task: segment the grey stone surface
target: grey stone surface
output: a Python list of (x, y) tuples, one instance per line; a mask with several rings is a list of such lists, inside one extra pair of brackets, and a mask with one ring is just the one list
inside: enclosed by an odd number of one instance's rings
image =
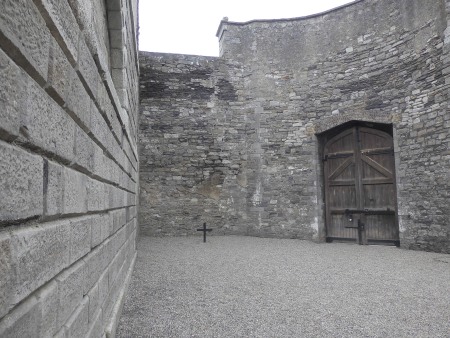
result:
[[(50, 33), (44, 21), (34, 3), (26, 0), (6, 0), (1, 2), (0, 13), (0, 44), (7, 49), (12, 56), (25, 66), (28, 71), (38, 74), (39, 80), (41, 82), (46, 81), (48, 69), (47, 64), (49, 55), (50, 41)], [(27, 67), (29, 63), (32, 67)]]
[(64, 186), (63, 205), (63, 209), (64, 213), (68, 214), (77, 213), (77, 214), (87, 212), (87, 181), (88, 177), (81, 173), (71, 169), (65, 168), (63, 173), (64, 175)]
[(12, 295), (10, 291), (13, 286), (12, 281), (13, 273), (12, 269), (11, 254), (11, 242), (9, 234), (5, 233), (0, 233), (0, 274), (2, 277), (0, 280), (0, 317), (2, 317), (8, 313), (11, 303)]
[(13, 268), (12, 277), (14, 281), (14, 288), (10, 291), (13, 295), (12, 304), (16, 304), (22, 300), (39, 287), (54, 277), (69, 264), (70, 230), (68, 221), (57, 221), (34, 227), (20, 229), (12, 233), (11, 240), (11, 252)]
[(110, 230), (111, 233), (115, 233), (116, 231), (124, 226), (127, 220), (126, 219), (126, 210), (124, 209), (119, 209), (110, 212), (111, 218), (111, 224), (112, 228)]
[(0, 141), (0, 151), (1, 155), (0, 168), (0, 220), (4, 221), (20, 219), (24, 219), (36, 216), (42, 215), (43, 211), (43, 161), (41, 157), (36, 155), (31, 154), (18, 147), (14, 147), (4, 142)]
[(54, 35), (64, 47), (67, 52), (67, 57), (73, 65), (77, 62), (78, 52), (78, 41), (80, 34), (80, 30), (73, 13), (69, 5), (68, 1), (48, 0), (38, 0), (36, 2), (41, 10), (44, 17), (49, 25), (50, 29)]
[(18, 135), (20, 126), (20, 114), (25, 108), (24, 106), (25, 100), (23, 96), (23, 92), (26, 87), (27, 79), (21, 71), (19, 67), (15, 65), (13, 61), (0, 49), (0, 73), (3, 80), (0, 85), (0, 133), (4, 134), (5, 132), (13, 137)]
[(108, 200), (107, 200), (105, 192), (106, 191), (104, 183), (93, 179), (88, 179), (88, 185), (87, 189), (88, 199), (88, 211), (98, 211), (106, 209)]
[(68, 93), (66, 95), (66, 103), (65, 108), (67, 109), (75, 115), (77, 119), (86, 126), (90, 126), (90, 109), (91, 105), (90, 98), (83, 85), (77, 73), (74, 69), (71, 69), (68, 79), (69, 79), (70, 85), (67, 86)]
[(21, 137), (21, 141), (35, 147), (39, 147), (43, 151), (59, 156), (68, 161), (73, 161), (74, 143), (75, 123), (54, 100), (47, 96), (44, 90), (31, 80), (28, 87), (27, 100), (27, 108), (23, 113), (21, 120), (21, 128), (23, 131)]
[(104, 241), (110, 234), (110, 225), (111, 219), (108, 213), (97, 216), (93, 219), (91, 233), (92, 234), (91, 241), (91, 248), (95, 247)]
[(41, 327), (41, 318), (40, 303), (38, 303), (35, 297), (31, 297), (30, 299), (20, 304), (14, 312), (2, 318), (0, 322), (0, 336), (6, 338), (12, 338), (33, 337), (40, 333)]
[(404, 250), (392, 247), (339, 244), (317, 244), (307, 241), (231, 236), (210, 236), (204, 244), (200, 236), (160, 238), (142, 236), (138, 243), (138, 257), (129, 292), (117, 332), (117, 337), (387, 337), (447, 337), (450, 329), (449, 315), (450, 289), (449, 255)]
[(86, 337), (91, 338), (102, 337), (103, 333), (102, 326), (102, 313), (100, 309), (99, 312), (98, 310), (95, 317), (90, 324), (91, 326), (86, 336)]
[(87, 85), (93, 97), (97, 97), (98, 84), (101, 80), (98, 72), (92, 72), (92, 69), (96, 68), (95, 62), (91, 53), (83, 37), (79, 40), (79, 46), (78, 63), (77, 65), (79, 74), (81, 75), (84, 81)]
[(69, 260), (70, 264), (78, 261), (82, 257), (89, 253), (91, 248), (91, 238), (92, 236), (91, 229), (97, 217), (89, 216), (85, 216), (83, 217), (70, 220), (70, 255)]
[(47, 179), (44, 185), (44, 189), (45, 209), (44, 211), (46, 215), (54, 215), (61, 214), (63, 211), (64, 178), (63, 173), (63, 167), (56, 163), (47, 160), (44, 164), (44, 174)]
[[(93, 161), (94, 147), (95, 143), (82, 128), (76, 127), (75, 129), (74, 152), (74, 162), (85, 169), (91, 172), (93, 171)], [(89, 115), (89, 109), (87, 113)]]
[(66, 96), (70, 95), (70, 82), (68, 79), (72, 71), (72, 67), (70, 63), (67, 59), (64, 53), (61, 49), (58, 43), (55, 39), (51, 39), (50, 52), (48, 76), (47, 84), (49, 93), (57, 100), (65, 101), (69, 98)]
[(66, 329), (66, 337), (69, 338), (85, 337), (87, 333), (88, 328), (89, 316), (89, 297), (84, 297), (82, 301), (78, 307), (74, 312), (65, 325)]
[(88, 268), (84, 261), (79, 261), (74, 264), (68, 269), (62, 272), (56, 279), (58, 286), (59, 309), (58, 312), (58, 323), (60, 328), (67, 321), (74, 311), (74, 310), (78, 308), (82, 302), (88, 279)]
[[(87, 291), (94, 287), (97, 282), (101, 285), (101, 277), (105, 272), (107, 276), (107, 272), (105, 271), (112, 259), (112, 255), (110, 241), (109, 239), (98, 246), (93, 250), (89, 254), (85, 259), (86, 267), (87, 265), (88, 272)], [(106, 293), (108, 288), (108, 280), (106, 276)]]
[(53, 280), (45, 285), (45, 286), (38, 291), (36, 296), (40, 304), (41, 312), (41, 324), (40, 322), (41, 330), (40, 335), (44, 337), (49, 337), (53, 336), (56, 332), (58, 328), (57, 324), (59, 307), (58, 288), (58, 284)]

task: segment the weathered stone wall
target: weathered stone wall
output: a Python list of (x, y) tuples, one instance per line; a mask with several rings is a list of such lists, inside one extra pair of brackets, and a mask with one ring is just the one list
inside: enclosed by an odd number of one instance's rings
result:
[(113, 335), (123, 295), (135, 258), (138, 168), (136, 133), (138, 104), (137, 25), (137, 1), (43, 0), (2, 0), (0, 7), (0, 200), (0, 337), (101, 337)]
[[(140, 173), (141, 187), (141, 203), (140, 221), (142, 233), (154, 235), (195, 233), (195, 229), (204, 222), (214, 226), (217, 232), (229, 231), (239, 233), (245, 233), (245, 229), (237, 220), (246, 215), (245, 206), (245, 178), (239, 178), (246, 161), (245, 115), (236, 113), (234, 107), (240, 107), (243, 103), (238, 101), (238, 91), (242, 89), (240, 68), (214, 57), (206, 57), (140, 52), (141, 81), (141, 109), (139, 139), (141, 163)], [(230, 209), (226, 204), (234, 198), (235, 207)]]
[[(401, 244), (405, 247), (450, 252), (449, 210), (449, 131), (450, 115), (448, 102), (449, 60), (448, 0), (405, 1), (365, 0), (325, 13), (306, 18), (238, 23), (223, 21), (218, 30), (222, 57), (205, 63), (204, 57), (141, 54), (142, 79), (141, 86), (142, 104), (140, 134), (142, 162), (141, 220), (144, 231), (151, 234), (192, 233), (205, 219), (220, 233), (244, 233), (252, 235), (324, 239), (324, 221), (322, 164), (320, 158), (322, 132), (353, 120), (392, 125), (395, 146), (398, 212)], [(219, 83), (227, 83), (233, 95), (221, 101)]]

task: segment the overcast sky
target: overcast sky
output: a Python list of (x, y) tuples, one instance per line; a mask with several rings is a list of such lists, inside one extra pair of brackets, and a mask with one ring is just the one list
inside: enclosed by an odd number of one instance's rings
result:
[(218, 40), (215, 35), (220, 22), (223, 17), (228, 17), (230, 21), (244, 22), (255, 19), (265, 19), (288, 18), (304, 16), (324, 11), (354, 1), (352, 0), (279, 0), (275, 1), (261, 0), (162, 0), (158, 1), (148, 0), (140, 0), (140, 44), (139, 49), (145, 51), (190, 54), (199, 55), (218, 56), (219, 50)]

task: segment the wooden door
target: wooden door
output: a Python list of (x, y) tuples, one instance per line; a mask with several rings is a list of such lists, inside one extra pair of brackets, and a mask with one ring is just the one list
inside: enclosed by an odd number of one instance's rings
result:
[(343, 131), (326, 142), (324, 149), (325, 198), (326, 210), (326, 223), (327, 241), (338, 240), (356, 240), (363, 244), (381, 242), (399, 244), (399, 232), (396, 218), (395, 177), (393, 149), (393, 141), (391, 135), (383, 131), (359, 126), (353, 126)]

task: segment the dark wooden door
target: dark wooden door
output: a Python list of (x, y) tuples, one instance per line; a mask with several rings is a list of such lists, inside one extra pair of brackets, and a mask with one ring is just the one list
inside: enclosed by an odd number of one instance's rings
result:
[(399, 235), (396, 217), (395, 174), (392, 136), (383, 131), (359, 126), (353, 126), (333, 137), (326, 142), (324, 149), (324, 162), (327, 241), (338, 240), (360, 240), (362, 245), (373, 242), (384, 242), (398, 245)]

